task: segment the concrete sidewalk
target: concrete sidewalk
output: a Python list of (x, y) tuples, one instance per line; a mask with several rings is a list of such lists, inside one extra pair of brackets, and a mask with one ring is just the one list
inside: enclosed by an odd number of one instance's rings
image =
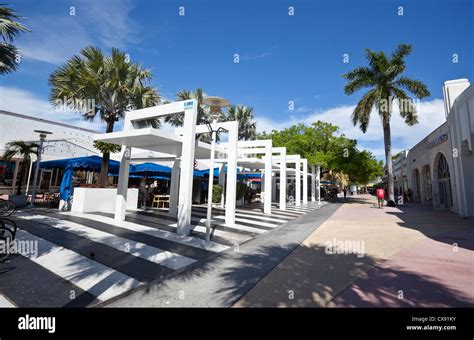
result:
[(376, 208), (376, 200), (371, 196), (365, 195), (348, 199), (347, 203), (343, 205), (275, 268), (233, 305), (237, 307), (266, 307), (377, 306), (474, 306), (473, 274), (474, 262), (474, 222), (444, 211), (437, 211), (417, 204), (402, 208)]
[(314, 210), (274, 229), (270, 232), (258, 236), (248, 242), (222, 252), (211, 258), (200, 261), (182, 271), (178, 271), (170, 277), (160, 282), (153, 282), (110, 300), (98, 306), (117, 307), (229, 307), (258, 282), (297, 247), (339, 207), (339, 203), (320, 205)]

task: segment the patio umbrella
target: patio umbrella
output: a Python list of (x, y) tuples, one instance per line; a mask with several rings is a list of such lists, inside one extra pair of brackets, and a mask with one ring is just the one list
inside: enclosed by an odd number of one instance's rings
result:
[(73, 164), (72, 162), (68, 162), (65, 167), (65, 168), (60, 188), (60, 200), (62, 201), (60, 205), (60, 209), (64, 208), (64, 207), (68, 208), (68, 202), (69, 202), (72, 195), (73, 189)]

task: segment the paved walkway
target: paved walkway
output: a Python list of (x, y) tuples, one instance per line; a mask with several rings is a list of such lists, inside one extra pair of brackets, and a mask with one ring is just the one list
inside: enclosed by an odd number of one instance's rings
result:
[(285, 307), (320, 307), (324, 306), (337, 307), (384, 307), (401, 306), (412, 307), (474, 306), (474, 221), (461, 218), (451, 213), (416, 205), (400, 208), (376, 209), (374, 197), (367, 195), (351, 198), (305, 240), (283, 261), (233, 305), (237, 307)]
[(265, 234), (259, 235), (253, 239), (234, 248), (227, 249), (217, 256), (198, 263), (191, 268), (176, 274), (160, 282), (152, 282), (133, 291), (113, 299), (101, 306), (120, 307), (230, 307), (234, 303), (286, 257), (338, 208), (340, 204), (326, 204), (322, 202), (324, 204), (308, 203), (315, 210), (301, 216)]
[(62, 213), (52, 209), (27, 209), (15, 212), (12, 218), (16, 220), (19, 228), (17, 235), (19, 254), (12, 255), (7, 262), (0, 263), (0, 307), (7, 304), (22, 307), (57, 307), (68, 306), (75, 307), (96, 305), (138, 287), (165, 279), (177, 273), (186, 272), (190, 267), (214, 257), (227, 250), (236, 248), (256, 237), (265, 235), (285, 223), (319, 208), (315, 203), (300, 206), (289, 206), (286, 212), (273, 207), (271, 215), (264, 215), (259, 205), (240, 207), (236, 210), (236, 223), (232, 226), (224, 225), (224, 209), (215, 208), (213, 212), (213, 226), (210, 243), (205, 241), (205, 225), (206, 207), (194, 206), (192, 212), (193, 230), (188, 238), (176, 235), (176, 218), (163, 211), (152, 209), (144, 211), (128, 211), (124, 222), (116, 222), (111, 213)]

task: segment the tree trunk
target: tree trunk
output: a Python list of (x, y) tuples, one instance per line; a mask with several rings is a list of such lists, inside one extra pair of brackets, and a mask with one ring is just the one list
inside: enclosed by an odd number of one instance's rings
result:
[[(107, 186), (108, 182), (109, 163), (110, 157), (110, 153), (108, 152), (104, 152), (102, 156), (102, 163), (101, 170), (99, 176), (99, 185), (103, 186)], [(111, 120), (107, 121), (106, 133), (110, 133), (114, 131), (113, 130), (115, 120), (112, 118)]]
[[(21, 165), (21, 169), (19, 177), (17, 177), (18, 184), (17, 185), (17, 190), (16, 194), (19, 195), (21, 195), (21, 190), (23, 182), (24, 172), (26, 164), (26, 158), (23, 158), (22, 164)], [(20, 162), (18, 164), (20, 167)]]
[(387, 193), (388, 201), (394, 201), (394, 181), (393, 174), (392, 157), (391, 134), (390, 123), (383, 119), (384, 143), (386, 160), (387, 178)]

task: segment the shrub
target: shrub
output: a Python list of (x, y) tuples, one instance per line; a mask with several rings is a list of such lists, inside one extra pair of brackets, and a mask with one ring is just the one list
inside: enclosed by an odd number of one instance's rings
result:
[(221, 197), (223, 189), (222, 185), (214, 184), (212, 190), (212, 202), (215, 203), (220, 203), (221, 201)]

